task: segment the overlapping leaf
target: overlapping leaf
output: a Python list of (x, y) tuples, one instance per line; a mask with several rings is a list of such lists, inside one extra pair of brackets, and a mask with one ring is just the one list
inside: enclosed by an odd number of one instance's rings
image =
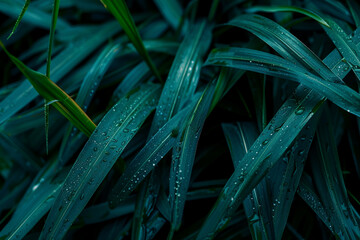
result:
[(41, 239), (49, 239), (47, 238), (61, 239), (65, 234), (68, 229), (83, 209), (103, 180), (122, 152), (125, 146), (127, 145), (156, 105), (159, 92), (159, 86), (155, 85), (147, 85), (124, 97), (112, 108), (102, 120), (82, 150), (65, 181), (65, 182), (51, 210), (44, 227), (41, 237)]

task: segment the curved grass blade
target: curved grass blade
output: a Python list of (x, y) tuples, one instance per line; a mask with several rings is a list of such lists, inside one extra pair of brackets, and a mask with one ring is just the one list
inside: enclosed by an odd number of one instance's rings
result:
[(348, 63), (354, 72), (360, 82), (360, 50), (358, 46), (353, 42), (353, 38), (351, 35), (347, 35), (344, 31), (336, 22), (329, 18), (325, 19), (329, 23), (330, 27), (331, 28), (324, 28), (328, 35), (332, 40), (338, 50), (344, 58), (344, 62)]
[(340, 81), (330, 81), (317, 76), (311, 73), (305, 69), (277, 56), (267, 53), (255, 50), (238, 48), (223, 48), (213, 50), (209, 56), (206, 63), (207, 64), (230, 67), (257, 72), (289, 80), (292, 80), (301, 83), (323, 95), (340, 107), (353, 114), (360, 116), (360, 95)]
[(163, 89), (150, 132), (150, 136), (157, 132), (165, 123), (179, 111), (184, 103), (190, 100), (196, 89), (199, 78), (201, 66), (201, 58), (209, 46), (211, 37), (211, 28), (207, 24), (205, 20), (196, 24), (193, 28), (185, 37), (178, 50), (172, 65)]
[[(78, 94), (75, 101), (86, 113), (86, 111), (92, 99), (97, 88), (100, 84), (100, 82), (113, 61), (118, 52), (121, 45), (112, 43), (105, 47), (91, 68), (86, 75), (83, 81)], [(74, 138), (70, 136), (76, 136), (78, 132), (77, 129), (73, 129), (73, 125), (70, 125), (67, 130), (64, 136), (60, 150), (59, 157), (61, 165), (65, 164), (68, 157), (63, 155), (71, 155), (71, 149), (76, 150), (73, 148), (69, 149), (69, 145), (73, 143)]]
[(336, 77), (332, 71), (304, 44), (287, 30), (278, 24), (267, 18), (254, 14), (245, 14), (235, 18), (225, 25), (229, 25), (242, 28), (254, 34), (270, 46), (283, 57), (295, 63), (299, 63), (310, 69), (313, 73), (319, 75), (328, 81), (332, 81), (337, 82), (342, 80)]
[[(50, 78), (50, 73), (51, 59), (53, 44), (56, 26), (58, 15), (59, 10), (60, 2), (59, 0), (54, 0), (52, 15), (52, 18), (49, 37), (48, 51), (47, 60), (46, 70), (46, 74), (45, 74), (47, 78)], [(46, 146), (46, 152), (48, 155), (48, 138), (49, 118), (48, 116), (49, 112), (49, 105), (46, 103), (49, 102), (45, 99), (44, 111), (45, 117), (45, 126)]]
[[(89, 55), (102, 43), (107, 39), (119, 31), (115, 21), (98, 27), (97, 34), (93, 34), (86, 36), (81, 40), (75, 42), (60, 53), (53, 60), (53, 66), (51, 73), (52, 81), (56, 83), (72, 69)], [(29, 82), (24, 81), (9, 95), (0, 103), (0, 124), (8, 119), (38, 96), (37, 92)], [(38, 72), (45, 72), (46, 66), (42, 66)]]
[(55, 164), (44, 167), (33, 182), (18, 205), (11, 219), (4, 228), (0, 231), (0, 238), (3, 237), (7, 239), (22, 239), (50, 209), (65, 179), (68, 169), (62, 170), (58, 175), (53, 178), (55, 168)]
[(124, 31), (137, 50), (139, 54), (143, 57), (145, 61), (158, 79), (161, 80), (160, 74), (153, 63), (147, 51), (144, 46), (143, 42), (134, 21), (126, 4), (125, 0), (101, 0), (105, 8), (109, 10), (114, 17), (118, 20)]
[(82, 150), (65, 181), (64, 185), (52, 208), (44, 226), (40, 239), (62, 239), (69, 228), (74, 221), (81, 212), (103, 180), (121, 154), (124, 148), (130, 141), (136, 133), (142, 124), (155, 107), (160, 90), (158, 85), (145, 85), (136, 91), (131, 93), (123, 98), (107, 113)]
[(310, 10), (305, 9), (293, 6), (254, 6), (256, 7), (252, 7), (245, 10), (250, 13), (261, 12), (274, 12), (272, 13), (281, 12), (294, 12), (302, 14), (309, 17), (309, 18), (313, 19), (323, 25), (327, 27), (331, 27), (328, 24), (321, 16), (314, 12)]
[[(243, 202), (245, 211), (248, 221), (251, 234), (254, 239), (275, 239), (274, 222), (271, 213), (272, 202), (271, 195), (271, 190), (267, 184), (266, 179), (263, 179), (249, 195)], [(257, 138), (258, 134), (255, 124), (244, 122), (235, 124), (223, 124), (222, 126), (230, 151), (232, 160), (235, 168), (239, 165), (244, 166), (241, 160), (248, 151)]]
[(30, 69), (23, 63), (15, 57), (9, 53), (0, 41), (0, 45), (12, 61), (18, 68), (23, 74), (31, 83), (41, 96), (42, 96), (49, 102), (54, 101), (53, 106), (63, 115), (78, 128), (89, 137), (96, 127), (96, 126), (92, 121), (86, 114), (76, 103), (76, 102), (59, 87), (47, 77), (37, 72)]
[(173, 150), (172, 159), (172, 164), (170, 172), (169, 187), (169, 200), (172, 211), (171, 212), (171, 223), (170, 240), (174, 231), (178, 230), (180, 227), (186, 199), (186, 194), (188, 190), (190, 179), (195, 157), (198, 141), (213, 98), (213, 96), (215, 89), (215, 83), (211, 82), (205, 90), (192, 111), (189, 117), (183, 125), (179, 135), (178, 134), (176, 146)]
[(177, 30), (180, 24), (181, 18), (183, 14), (183, 10), (181, 6), (177, 0), (154, 0), (154, 2), (157, 6), (159, 10), (167, 21), (171, 25), (173, 29)]
[(24, 5), (18, 18), (17, 19), (15, 24), (10, 34), (7, 39), (9, 39), (14, 33), (16, 29), (20, 23), (20, 22), (26, 11), (29, 5), (31, 0), (26, 0)]
[(112, 190), (108, 200), (111, 207), (115, 207), (128, 196), (145, 177), (154, 169), (157, 164), (168, 152), (175, 145), (177, 137), (179, 133), (180, 124), (187, 116), (187, 115), (192, 108), (193, 104), (191, 104), (181, 111), (168, 121), (153, 137), (149, 139), (147, 143), (129, 164), (120, 178)]
[(333, 227), (335, 236), (341, 239), (355, 239), (360, 238), (360, 231), (352, 211), (352, 207), (349, 201), (341, 170), (341, 168), (333, 131), (330, 114), (328, 111), (325, 111), (322, 117), (322, 124), (319, 124), (317, 131), (316, 154), (311, 154), (311, 163), (313, 171), (320, 174), (314, 174), (314, 181), (317, 191), (319, 192), (320, 198), (330, 218), (330, 221)]
[[(221, 230), (228, 221), (228, 217), (232, 215), (233, 210), (227, 209), (232, 201), (236, 202), (236, 198), (232, 198), (235, 194), (226, 194), (232, 189), (224, 188), (211, 213), (206, 220), (198, 235), (198, 239), (202, 239), (206, 237), (210, 239), (216, 234), (216, 232)], [(274, 119), (278, 117), (280, 118), (291, 119), (292, 117), (299, 118), (295, 115), (301, 116), (304, 112), (301, 106), (298, 109), (300, 112), (296, 111), (287, 116), (283, 116), (282, 111), (288, 108), (288, 104), (300, 103), (304, 104), (304, 101), (308, 101), (308, 106), (316, 110), (321, 106), (324, 100), (320, 95), (308, 90), (301, 85), (296, 89), (297, 93), (304, 93), (301, 98), (295, 97), (293, 94), (294, 99), (290, 98), (282, 107), (280, 111), (275, 115)], [(349, 71), (337, 71), (342, 64), (341, 58), (336, 49), (327, 56), (324, 62), (330, 69), (333, 69), (335, 74), (340, 78), (344, 78)], [(268, 126), (269, 130), (272, 129), (277, 132), (285, 126), (285, 130), (289, 130), (289, 125), (282, 124), (277, 128), (273, 126), (274, 122), (272, 120)], [(319, 214), (325, 212), (316, 207), (322, 205), (316, 204), (320, 201), (315, 201), (316, 206), (314, 207), (315, 211), (319, 210), (320, 211), (317, 215), (326, 221), (327, 218)], [(234, 181), (237, 175), (233, 175), (227, 185), (234, 186)], [(266, 145), (269, 142), (268, 139), (259, 139), (259, 138), (255, 141), (262, 145), (263, 141), (267, 140)], [(304, 121), (298, 121), (304, 124), (311, 118), (308, 118)], [(238, 194), (239, 199), (243, 198), (247, 195), (246, 193), (240, 198)], [(237, 194), (239, 189), (234, 189), (234, 190)], [(261, 165), (259, 169), (265, 170)], [(306, 193), (303, 198), (307, 198)], [(255, 171), (256, 175), (260, 173)], [(241, 173), (240, 171), (240, 177), (243, 177)], [(263, 134), (267, 134), (264, 130)], [(255, 181), (254, 186), (257, 185)], [(298, 108), (294, 105), (295, 109)], [(280, 145), (277, 146), (281, 149)], [(248, 189), (252, 189), (251, 187), (247, 188)], [(251, 154), (254, 154), (253, 150)], [(227, 201), (230, 204), (226, 204)]]
[(304, 173), (303, 173), (297, 192), (302, 199), (309, 205), (316, 214), (334, 234), (333, 229), (330, 221), (330, 217), (324, 207), (320, 199), (317, 194), (311, 178), (308, 174)]
[(317, 111), (324, 100), (312, 91), (300, 86), (294, 94), (285, 103), (275, 116), (256, 140), (242, 160), (242, 164), (237, 166), (234, 173), (228, 181), (221, 193), (216, 203), (201, 229), (196, 239), (208, 239), (213, 237), (216, 232), (220, 230), (229, 222), (230, 218), (240, 204), (250, 192), (262, 179), (280, 158), (306, 124)]

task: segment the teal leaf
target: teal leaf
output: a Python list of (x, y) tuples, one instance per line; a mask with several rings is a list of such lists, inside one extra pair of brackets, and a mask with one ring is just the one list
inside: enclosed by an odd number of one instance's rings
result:
[(159, 92), (159, 86), (155, 85), (146, 85), (124, 97), (113, 107), (109, 110), (87, 142), (77, 159), (65, 181), (65, 182), (49, 214), (42, 232), (41, 239), (47, 239), (51, 238), (58, 239), (62, 238), (76, 218), (81, 212), (114, 164), (119, 157), (125, 147), (130, 141), (156, 105)]

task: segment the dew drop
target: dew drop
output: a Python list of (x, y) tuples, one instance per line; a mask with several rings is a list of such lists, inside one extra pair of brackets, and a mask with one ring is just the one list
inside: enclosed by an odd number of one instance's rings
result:
[(300, 115), (303, 114), (304, 110), (304, 107), (298, 107), (300, 108), (296, 109), (295, 113), (296, 115)]

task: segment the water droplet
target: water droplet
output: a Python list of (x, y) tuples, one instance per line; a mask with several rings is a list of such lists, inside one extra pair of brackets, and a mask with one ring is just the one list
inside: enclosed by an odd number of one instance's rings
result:
[(296, 115), (300, 115), (303, 114), (304, 110), (304, 107), (298, 107), (295, 112)]
[(268, 143), (268, 140), (265, 140), (265, 142), (264, 140), (262, 144), (265, 145)]
[(85, 193), (81, 194), (80, 199), (81, 200), (83, 200), (85, 196), (84, 194)]
[(94, 151), (96, 152), (98, 150), (97, 147), (94, 147), (93, 150)]

